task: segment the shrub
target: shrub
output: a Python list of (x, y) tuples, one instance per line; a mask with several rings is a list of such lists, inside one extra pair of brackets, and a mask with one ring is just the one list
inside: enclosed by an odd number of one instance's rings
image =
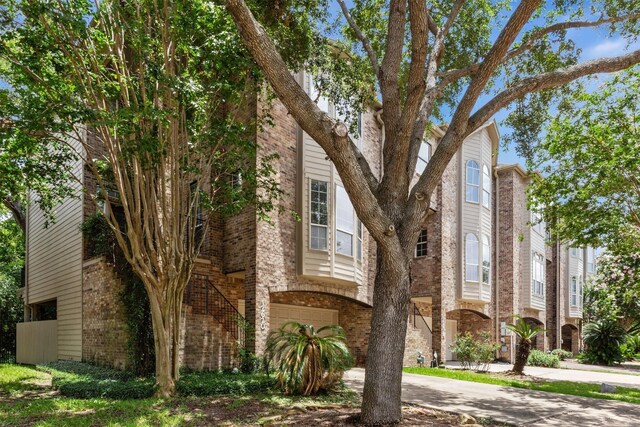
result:
[(624, 360), (629, 360), (629, 361), (633, 360), (637, 357), (640, 352), (640, 334), (636, 335), (628, 335), (624, 343), (620, 347), (621, 353)]
[(546, 367), (553, 368), (558, 368), (560, 360), (558, 356), (554, 354), (545, 352), (535, 349), (530, 351), (527, 362), (527, 365), (532, 366)]
[(138, 399), (151, 397), (155, 391), (153, 378), (135, 378), (129, 373), (113, 369), (99, 367), (84, 363), (69, 361), (59, 361), (41, 367), (51, 374), (53, 387), (59, 390), (61, 395), (69, 397), (82, 398)]
[(474, 339), (469, 332), (462, 335), (458, 335), (453, 343), (450, 347), (452, 352), (456, 353), (456, 357), (464, 369), (471, 369), (473, 366), (476, 371), (487, 371), (490, 363), (495, 359), (495, 353), (500, 346), (499, 344), (492, 342), (490, 333), (486, 332), (481, 333), (479, 339)]
[[(143, 378), (138, 378), (127, 372), (107, 368), (99, 367), (85, 363), (69, 361), (60, 361), (39, 367), (52, 375), (52, 384), (64, 396), (78, 398), (140, 399), (153, 396), (155, 389), (153, 377)], [(229, 394), (236, 395), (251, 394), (268, 391), (275, 383), (275, 379), (262, 374), (238, 374), (211, 372), (199, 372), (187, 371), (177, 383), (176, 388), (179, 394), (186, 395), (203, 396)]]
[(239, 368), (242, 373), (248, 374), (255, 373), (260, 371), (261, 365), (261, 359), (253, 353), (244, 348), (239, 348)]
[(613, 365), (611, 364), (623, 362), (623, 356), (620, 348), (626, 338), (626, 333), (624, 329), (616, 320), (610, 319), (603, 319), (587, 324), (583, 330), (583, 337), (585, 345), (585, 350), (583, 354), (579, 356), (579, 360), (587, 363)]
[(345, 342), (346, 337), (342, 328), (338, 326), (323, 326), (316, 331), (312, 325), (306, 325), (296, 322), (288, 322), (270, 333), (267, 343), (267, 353), (269, 361), (273, 363), (276, 369), (276, 376), (279, 385), (284, 392), (288, 394), (298, 393), (304, 395), (316, 394), (321, 390), (328, 390), (336, 386), (341, 379), (344, 371), (352, 366), (352, 359)]
[(573, 355), (571, 352), (561, 349), (555, 349), (551, 351), (551, 355), (552, 354), (558, 357), (560, 361), (573, 357)]

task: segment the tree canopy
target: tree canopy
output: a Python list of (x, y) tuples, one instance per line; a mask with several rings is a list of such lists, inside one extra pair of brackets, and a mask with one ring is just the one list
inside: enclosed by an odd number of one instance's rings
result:
[(536, 177), (530, 189), (531, 199), (544, 211), (553, 234), (562, 239), (585, 245), (604, 246), (623, 251), (627, 248), (635, 251), (640, 241), (640, 68), (635, 67), (613, 77), (592, 92), (581, 91), (572, 96), (563, 106), (553, 120), (543, 141), (535, 150), (535, 157), (531, 167), (540, 169), (544, 178)]
[[(475, 0), (436, 1), (410, 0), (336, 0), (341, 13), (336, 17), (323, 15), (325, 22), (307, 16), (304, 27), (321, 40), (328, 27), (337, 34), (329, 52), (307, 62), (307, 70), (319, 77), (318, 91), (336, 103), (339, 116), (324, 112), (295, 80), (282, 57), (280, 42), (264, 29), (268, 22), (253, 9), (253, 1), (225, 0), (244, 42), (272, 88), (304, 131), (322, 147), (338, 172), (360, 220), (377, 243), (377, 271), (361, 420), (371, 425), (397, 422), (401, 416), (401, 371), (410, 295), (410, 270), (413, 251), (430, 204), (444, 172), (464, 141), (503, 108), (511, 108), (507, 122), (513, 129), (509, 138), (526, 153), (551, 115), (549, 108), (580, 86), (571, 82), (592, 74), (619, 71), (640, 62), (640, 49), (609, 58), (580, 61), (580, 51), (568, 32), (608, 27), (610, 33), (629, 41), (636, 40), (640, 30), (637, 2), (625, 0), (599, 0), (590, 2), (525, 0), (518, 2)], [(382, 176), (377, 176), (347, 132), (348, 114), (360, 110), (378, 94), (384, 137)], [(443, 119), (447, 122), (433, 155), (417, 182), (413, 184), (419, 149), (432, 123)], [(277, 1), (280, 23), (299, 13), (295, 1)], [(324, 8), (329, 2), (311, 5)]]

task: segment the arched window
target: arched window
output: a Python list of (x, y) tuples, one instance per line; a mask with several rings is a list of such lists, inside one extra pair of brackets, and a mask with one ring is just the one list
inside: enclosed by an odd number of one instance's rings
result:
[(474, 234), (470, 233), (466, 236), (465, 248), (466, 280), (469, 281), (473, 281), (477, 282), (479, 279), (479, 245), (478, 238)]
[(489, 236), (483, 235), (483, 249), (482, 256), (483, 260), (482, 267), (482, 282), (486, 284), (490, 284), (490, 274), (491, 254), (490, 241)]
[(490, 209), (491, 203), (491, 179), (489, 169), (486, 164), (483, 167), (483, 206)]
[(466, 202), (472, 202), (479, 203), (479, 189), (480, 173), (479, 166), (477, 162), (473, 160), (469, 160), (466, 164)]

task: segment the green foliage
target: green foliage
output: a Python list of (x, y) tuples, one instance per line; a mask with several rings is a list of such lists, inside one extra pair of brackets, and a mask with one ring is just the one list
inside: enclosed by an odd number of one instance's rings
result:
[(553, 368), (558, 368), (559, 366), (560, 358), (555, 354), (534, 349), (530, 351), (527, 362), (527, 365), (531, 366), (535, 366)]
[(113, 264), (117, 278), (121, 281), (123, 286), (120, 298), (124, 306), (125, 319), (127, 330), (127, 344), (129, 360), (128, 368), (137, 375), (152, 373), (155, 367), (155, 352), (152, 322), (148, 298), (144, 285), (124, 256), (116, 241), (115, 237), (106, 220), (102, 214), (96, 213), (85, 218), (80, 227), (89, 245), (89, 252), (91, 256), (103, 256)]
[[(138, 377), (128, 372), (107, 368), (99, 367), (85, 363), (69, 361), (59, 361), (39, 367), (51, 374), (53, 387), (59, 390), (62, 396), (85, 399), (96, 398), (106, 398), (119, 400), (128, 399), (140, 399), (151, 397), (155, 390), (153, 377)], [(177, 384), (178, 393), (185, 396), (241, 395), (265, 392), (275, 385), (275, 379), (262, 374), (253, 375), (210, 372), (192, 372), (184, 374)]]
[(482, 333), (479, 339), (475, 339), (468, 331), (464, 334), (459, 334), (456, 338), (454, 342), (450, 347), (451, 351), (456, 354), (456, 358), (461, 364), (464, 369), (473, 369), (477, 371), (487, 371), (491, 362), (495, 360), (495, 354), (501, 345), (492, 341), (490, 333), (486, 332)]
[(519, 316), (515, 316), (516, 322), (512, 324), (508, 324), (507, 328), (516, 334), (516, 336), (522, 340), (530, 342), (538, 334), (545, 330), (540, 326), (533, 326), (523, 318)]
[(583, 338), (585, 346), (585, 351), (579, 356), (579, 360), (585, 363), (608, 365), (623, 362), (623, 357), (620, 346), (624, 343), (627, 335), (625, 329), (615, 319), (605, 318), (586, 324), (583, 329)]
[(344, 371), (352, 366), (353, 362), (350, 352), (345, 342), (346, 338), (344, 331), (340, 326), (323, 326), (316, 331), (312, 325), (305, 325), (294, 321), (288, 322), (269, 334), (266, 351), (268, 359), (275, 366), (278, 383), (282, 390), (287, 394), (313, 395), (322, 390), (329, 390), (337, 385), (341, 379)]
[(18, 290), (22, 285), (22, 274), (24, 263), (24, 234), (13, 218), (5, 214), (4, 210), (0, 209), (0, 361), (7, 362), (14, 360), (16, 347), (16, 324), (23, 318), (23, 304), (18, 295)]
[(620, 345), (620, 349), (623, 359), (630, 361), (634, 360), (640, 357), (640, 335), (634, 335), (628, 334), (625, 342)]
[(557, 356), (560, 361), (574, 357), (573, 356), (573, 354), (569, 351), (568, 351), (561, 349), (555, 349), (551, 351), (551, 354)]
[(627, 326), (636, 319), (640, 319), (640, 252), (616, 254), (608, 252), (598, 257), (598, 268), (596, 273), (587, 284), (585, 288), (584, 317), (587, 321), (595, 321), (601, 319), (621, 320)]
[(530, 199), (537, 209), (543, 209), (552, 233), (561, 239), (570, 241), (578, 245), (615, 248), (624, 252), (634, 251), (640, 238), (640, 222), (637, 213), (640, 208), (640, 193), (636, 179), (640, 170), (640, 146), (636, 143), (640, 138), (640, 70), (637, 66), (615, 76), (590, 94), (580, 91), (573, 95), (552, 121), (545, 138), (535, 152), (535, 158), (530, 167), (541, 171), (545, 179), (534, 176), (534, 182), (530, 189)]

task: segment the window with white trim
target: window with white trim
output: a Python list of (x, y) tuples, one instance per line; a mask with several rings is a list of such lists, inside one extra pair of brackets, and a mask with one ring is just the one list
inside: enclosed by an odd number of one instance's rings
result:
[(583, 302), (583, 285), (584, 285), (582, 276), (579, 276), (578, 289), (578, 307), (582, 308)]
[(483, 235), (482, 240), (483, 238), (483, 249), (482, 256), (483, 260), (482, 265), (482, 282), (486, 284), (490, 284), (490, 276), (491, 254), (490, 240), (487, 235)]
[(419, 175), (423, 173), (429, 161), (431, 153), (431, 145), (423, 141), (420, 145), (416, 167), (416, 171)]
[(469, 202), (479, 203), (479, 189), (480, 173), (479, 166), (477, 162), (473, 160), (469, 160), (466, 164), (466, 201)]
[(310, 249), (321, 250), (327, 250), (328, 220), (328, 182), (317, 180), (310, 180), (310, 236), (309, 243)]
[(591, 273), (595, 273), (596, 272), (595, 253), (595, 249), (588, 246), (587, 251), (587, 272)]
[(545, 277), (545, 264), (544, 255), (534, 252), (533, 255), (532, 280), (532, 291), (534, 295), (539, 296), (544, 296)]
[(344, 188), (340, 186), (336, 186), (336, 206), (335, 210), (336, 214), (336, 253), (349, 256), (353, 256), (354, 215), (354, 211), (350, 200)]
[(490, 209), (491, 203), (491, 179), (489, 169), (485, 163), (483, 166), (483, 206)]
[(415, 257), (422, 257), (427, 255), (427, 230), (423, 228), (420, 233), (416, 247), (415, 253)]
[(537, 232), (539, 234), (543, 236), (546, 236), (546, 226), (543, 220), (543, 216), (542, 215), (539, 211), (533, 210), (531, 212), (531, 222), (533, 230)]
[(570, 305), (574, 307), (578, 307), (578, 284), (577, 277), (573, 276), (570, 281)]
[(329, 112), (329, 102), (328, 98), (319, 94), (318, 79), (308, 74), (308, 88), (307, 92), (309, 93), (309, 97), (314, 101), (321, 110), (327, 113)]
[(358, 231), (357, 240), (357, 258), (358, 260), (362, 260), (363, 247), (363, 226), (362, 222), (358, 219), (357, 220), (357, 233)]
[(465, 273), (466, 281), (473, 281), (477, 282), (479, 279), (479, 245), (478, 238), (472, 233), (466, 234), (465, 243)]
[(238, 190), (242, 188), (243, 179), (242, 178), (242, 174), (240, 170), (237, 171), (231, 174), (230, 183), (230, 184), (232, 188)]

